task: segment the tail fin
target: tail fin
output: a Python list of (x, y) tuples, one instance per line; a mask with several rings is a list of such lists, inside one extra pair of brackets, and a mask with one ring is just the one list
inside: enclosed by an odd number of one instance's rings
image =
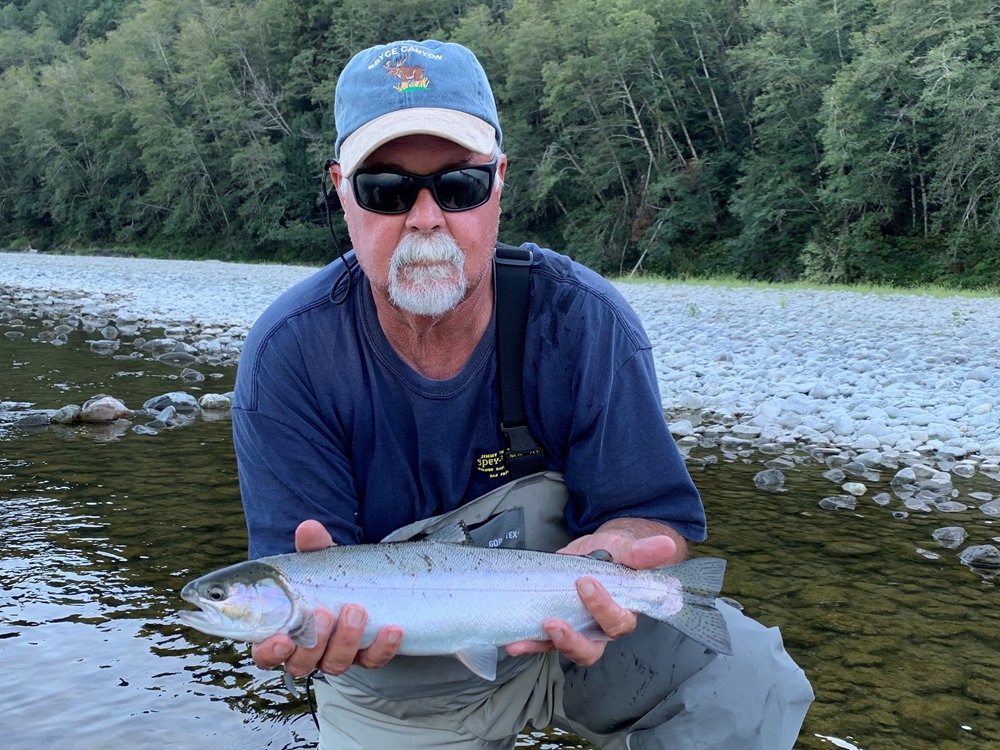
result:
[(717, 607), (715, 601), (722, 587), (726, 564), (724, 559), (707, 557), (691, 559), (662, 570), (668, 572), (680, 582), (683, 594), (684, 605), (678, 613), (669, 618), (669, 624), (692, 639), (720, 654), (733, 654), (728, 629), (722, 614)]

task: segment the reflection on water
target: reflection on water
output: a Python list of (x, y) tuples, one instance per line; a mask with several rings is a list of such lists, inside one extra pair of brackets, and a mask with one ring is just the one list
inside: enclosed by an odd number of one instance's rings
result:
[[(17, 750), (53, 745), (77, 748), (312, 748), (316, 735), (302, 702), (286, 694), (277, 675), (253, 668), (245, 645), (227, 643), (181, 626), (172, 615), (180, 608), (179, 587), (195, 575), (243, 558), (246, 543), (228, 421), (205, 421), (152, 436), (82, 427), (20, 429), (8, 419), (0, 440), (0, 659), (23, 678), (0, 681), (0, 706), (6, 719), (3, 746)], [(797, 745), (803, 750), (834, 747), (867, 750), (969, 750), (1000, 745), (997, 591), (993, 580), (960, 564), (955, 550), (942, 549), (930, 535), (939, 526), (962, 525), (973, 544), (990, 543), (1000, 532), (972, 501), (963, 513), (912, 513), (900, 519), (901, 502), (882, 507), (866, 499), (888, 488), (887, 480), (872, 483), (854, 511), (823, 511), (817, 501), (838, 490), (821, 476), (827, 466), (803, 460), (788, 471), (783, 492), (758, 490), (752, 479), (770, 455), (726, 456), (716, 450), (719, 460), (694, 473), (710, 511), (711, 539), (700, 551), (729, 558), (726, 592), (765, 624), (781, 626), (790, 650), (812, 679), (818, 696)], [(0, 399), (9, 414), (28, 408), (51, 409), (107, 391), (134, 407), (168, 390), (225, 391), (232, 387), (233, 368), (217, 367), (216, 378), (185, 388), (169, 365), (141, 360), (115, 360), (70, 344), (59, 348), (33, 343), (28, 336), (0, 339)], [(955, 481), (960, 497), (974, 491), (1000, 494), (998, 481), (979, 476)], [(580, 746), (570, 738), (526, 732), (518, 744), (557, 748)]]

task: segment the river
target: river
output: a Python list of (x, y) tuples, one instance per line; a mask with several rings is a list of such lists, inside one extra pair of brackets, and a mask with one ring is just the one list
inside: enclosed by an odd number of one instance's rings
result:
[[(230, 365), (199, 366), (204, 382), (184, 383), (177, 368), (122, 347), (118, 354), (96, 354), (87, 343), (94, 336), (74, 329), (61, 347), (37, 340), (46, 323), (0, 321), (0, 511), (0, 654), (6, 677), (0, 684), (4, 749), (33, 750), (48, 745), (77, 750), (104, 748), (313, 748), (317, 736), (304, 702), (285, 692), (278, 674), (256, 669), (245, 646), (196, 633), (178, 622), (180, 586), (200, 573), (244, 558), (246, 545), (228, 416), (198, 417), (193, 424), (152, 435), (136, 434), (129, 426), (16, 426), (17, 416), (111, 392), (132, 408), (165, 391), (220, 392), (231, 390), (236, 369)], [(780, 626), (790, 652), (811, 678), (817, 694), (796, 747), (804, 750), (834, 747), (863, 750), (977, 750), (1000, 746), (1000, 668), (998, 591), (990, 572), (970, 568), (931, 537), (936, 528), (961, 525), (978, 544), (1000, 537), (1000, 522), (977, 509), (984, 498), (1000, 496), (1000, 483), (988, 476), (955, 477), (953, 512), (907, 510), (890, 486), (891, 468), (864, 479), (867, 489), (853, 510), (825, 510), (819, 502), (842, 491), (825, 475), (838, 461), (790, 445), (777, 454), (704, 445), (691, 447), (688, 464), (705, 499), (712, 537), (697, 552), (729, 559), (725, 593), (766, 625)], [(557, 748), (587, 747), (552, 729), (522, 734), (518, 746)], [(786, 479), (781, 491), (757, 487), (753, 478), (767, 467), (780, 467)]]

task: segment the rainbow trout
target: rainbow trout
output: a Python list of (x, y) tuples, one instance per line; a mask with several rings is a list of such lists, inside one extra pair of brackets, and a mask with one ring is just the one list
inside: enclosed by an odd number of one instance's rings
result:
[(344, 606), (351, 603), (363, 606), (369, 615), (362, 645), (369, 645), (382, 626), (397, 625), (403, 629), (401, 655), (454, 655), (474, 673), (488, 680), (496, 679), (497, 648), (523, 639), (548, 639), (541, 625), (550, 618), (560, 619), (593, 639), (607, 639), (579, 598), (575, 582), (586, 575), (599, 580), (619, 605), (669, 624), (713, 651), (731, 654), (728, 630), (714, 602), (723, 582), (725, 560), (699, 557), (676, 565), (639, 571), (617, 564), (583, 556), (425, 541), (335, 546), (319, 551), (271, 556), (236, 564), (196, 579), (185, 586), (180, 596), (202, 610), (181, 612), (182, 622), (208, 634), (255, 643), (277, 633), (286, 633), (297, 644), (311, 649), (317, 640), (312, 611), (323, 607), (338, 616)]

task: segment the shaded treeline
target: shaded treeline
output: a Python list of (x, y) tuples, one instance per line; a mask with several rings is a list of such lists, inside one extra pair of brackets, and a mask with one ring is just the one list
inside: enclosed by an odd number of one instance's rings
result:
[(130, 246), (237, 259), (320, 261), (334, 256), (323, 213), (320, 173), (334, 141), (330, 103), (336, 75), (353, 51), (390, 39), (433, 37), (461, 41), (476, 51), (493, 80), (511, 164), (504, 200), (503, 240), (533, 239), (562, 250), (608, 274), (640, 270), (674, 275), (727, 273), (755, 279), (985, 285), (1000, 284), (1000, 6), (985, 0), (396, 0), (22, 0), (0, 4), (0, 245), (44, 248)]

